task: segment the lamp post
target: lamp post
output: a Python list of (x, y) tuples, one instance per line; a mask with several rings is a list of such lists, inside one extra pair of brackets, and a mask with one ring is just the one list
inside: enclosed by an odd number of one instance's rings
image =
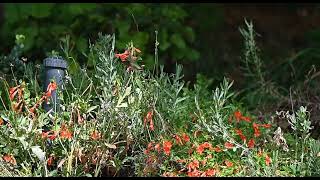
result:
[[(56, 57), (49, 57), (45, 59), (44, 58), (45, 78), (43, 89), (44, 87), (44, 92), (48, 91), (47, 90), (47, 88), (50, 82), (53, 80), (55, 81), (59, 90), (63, 90), (63, 86), (62, 86), (64, 79), (65, 75), (65, 71), (67, 68), (67, 63), (63, 58), (59, 56), (54, 56)], [(49, 112), (51, 109), (53, 114), (53, 112), (59, 112), (59, 108), (60, 102), (58, 95), (55, 90), (51, 93), (50, 104), (46, 102), (43, 104), (45, 111)]]

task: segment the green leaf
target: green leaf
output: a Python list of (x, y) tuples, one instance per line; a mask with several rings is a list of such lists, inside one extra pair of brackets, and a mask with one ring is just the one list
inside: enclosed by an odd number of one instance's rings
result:
[(86, 39), (81, 37), (79, 37), (76, 42), (76, 47), (79, 52), (83, 53), (87, 51), (88, 47), (88, 43)]
[(1, 91), (0, 95), (2, 99), (2, 100), (5, 101), (0, 103), (1, 104), (0, 108), (1, 110), (3, 109), (1, 108), (10, 110), (12, 108), (11, 103), (9, 96), (9, 86), (7, 82), (3, 79), (0, 79), (0, 91)]
[(4, 6), (5, 9), (4, 14), (6, 21), (7, 22), (10, 24), (10, 23), (14, 23), (18, 21), (19, 21), (20, 17), (19, 19), (19, 8), (17, 4), (10, 3), (6, 3)]
[(187, 27), (184, 29), (184, 33), (185, 35), (187, 40), (192, 43), (193, 41), (194, 43), (195, 38), (195, 34), (192, 28), (191, 27)]
[(171, 40), (172, 43), (176, 46), (181, 49), (185, 49), (186, 47), (185, 41), (184, 40), (181, 36), (181, 35), (176, 33), (172, 35), (170, 40)]
[(187, 56), (190, 60), (198, 60), (200, 57), (200, 53), (194, 49), (191, 49), (187, 52), (189, 52)]
[(29, 5), (31, 6), (31, 16), (38, 18), (43, 18), (47, 17), (51, 14), (51, 10), (54, 6), (54, 3), (38, 3), (40, 4), (36, 3), (38, 4), (33, 4)]
[(82, 3), (80, 4), (70, 4), (69, 6), (69, 10), (71, 14), (78, 15), (86, 13), (93, 10), (97, 8), (97, 5), (93, 3)]

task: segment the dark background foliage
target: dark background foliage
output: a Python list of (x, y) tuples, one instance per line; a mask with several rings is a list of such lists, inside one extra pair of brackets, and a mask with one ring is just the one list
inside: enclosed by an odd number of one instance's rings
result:
[[(244, 25), (244, 19), (253, 20), (256, 32), (261, 35), (257, 39), (258, 45), (262, 50), (262, 59), (266, 65), (268, 70), (276, 72), (272, 78), (283, 84), (290, 84), (289, 80), (303, 79), (306, 72), (310, 70), (310, 65), (318, 65), (319, 54), (317, 49), (319, 45), (319, 6), (315, 4), (264, 4), (260, 3), (252, 4), (217, 4), (211, 3), (187, 4), (183, 3), (179, 4), (153, 3), (140, 4), (136, 3), (111, 3), (99, 4), (95, 3), (63, 4), (54, 3), (28, 4), (18, 3), (20, 4), (7, 3), (1, 5), (1, 25), (0, 38), (1, 42), (0, 49), (3, 54), (9, 54), (14, 44), (16, 34), (22, 34), (26, 37), (22, 55), (32, 62), (40, 64), (45, 57), (54, 50), (61, 53), (60, 41), (70, 34), (70, 46), (73, 50), (71, 54), (80, 65), (90, 68), (94, 62), (84, 56), (88, 53), (89, 38), (92, 43), (97, 37), (98, 32), (107, 33), (115, 33), (117, 41), (117, 51), (122, 53), (126, 43), (132, 40), (143, 52), (143, 57), (145, 65), (150, 68), (154, 62), (155, 31), (158, 31), (159, 51), (159, 59), (161, 64), (165, 64), (165, 71), (174, 72), (176, 63), (182, 64), (184, 68), (185, 80), (194, 82), (197, 72), (215, 80), (213, 85), (220, 82), (224, 75), (236, 81), (235, 87), (245, 87), (247, 83), (240, 68), (240, 58), (243, 47), (243, 39), (238, 28)], [(290, 72), (289, 61), (296, 69), (294, 78)], [(279, 68), (284, 70), (279, 72)]]

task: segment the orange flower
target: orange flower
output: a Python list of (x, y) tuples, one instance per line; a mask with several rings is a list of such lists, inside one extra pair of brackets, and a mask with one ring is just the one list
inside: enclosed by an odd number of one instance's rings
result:
[(94, 140), (98, 140), (101, 136), (101, 134), (97, 131), (94, 130), (91, 135), (91, 138)]
[(149, 127), (151, 131), (154, 131), (154, 127), (153, 120), (151, 118)]
[(254, 132), (254, 136), (257, 137), (259, 137), (261, 134), (259, 130), (259, 125), (255, 123), (253, 123)]
[(45, 95), (47, 98), (51, 97), (52, 91), (56, 90), (57, 89), (57, 85), (56, 82), (50, 82), (47, 87), (47, 91)]
[(214, 176), (216, 174), (216, 170), (214, 169), (208, 169), (205, 171), (205, 175), (208, 176)]
[(227, 160), (225, 160), (225, 163), (227, 167), (229, 167), (233, 166), (233, 163)]
[(202, 154), (203, 152), (206, 148), (211, 149), (212, 147), (212, 145), (210, 143), (206, 142), (198, 146), (197, 151), (199, 154)]
[(266, 154), (265, 158), (265, 162), (267, 166), (269, 166), (271, 162), (272, 162), (270, 157)]
[(164, 141), (163, 144), (163, 149), (166, 155), (170, 155), (170, 151), (172, 146), (172, 143), (169, 141)]
[(18, 92), (18, 88), (21, 86), (19, 84), (18, 86), (10, 88), (9, 91), (9, 97), (11, 101), (13, 100), (15, 96)]
[(205, 148), (204, 147), (200, 145), (201, 146), (198, 146), (196, 151), (197, 151), (198, 154), (199, 152), (200, 156), (203, 152)]
[(229, 142), (225, 142), (224, 146), (226, 147), (224, 148), (231, 149), (235, 146), (233, 144)]
[(147, 146), (147, 151), (146, 149), (147, 153), (154, 148), (152, 147), (153, 143), (153, 142), (149, 142)]
[(263, 151), (260, 149), (259, 150), (257, 155), (258, 157), (262, 156)]
[(245, 137), (240, 129), (235, 129), (235, 131), (240, 137), (243, 141), (246, 140), (246, 137)]
[(72, 137), (72, 133), (69, 129), (64, 126), (66, 125), (62, 125), (60, 133), (60, 138), (62, 139), (66, 138), (67, 139), (71, 139)]
[(129, 56), (129, 51), (127, 50), (126, 49), (124, 53), (116, 54), (115, 55), (116, 58), (120, 58), (122, 62), (126, 61), (126, 60)]
[(183, 143), (180, 137), (178, 136), (180, 135), (175, 135), (173, 136), (175, 139), (177, 144), (179, 145), (183, 145)]
[(187, 134), (183, 133), (182, 136), (182, 137), (185, 142), (189, 142), (190, 140), (189, 136)]
[(253, 148), (255, 143), (254, 139), (250, 139), (248, 142), (248, 146), (249, 148)]
[(52, 165), (53, 161), (53, 156), (50, 156), (47, 160), (47, 165), (50, 166)]
[(241, 116), (240, 119), (243, 120), (247, 122), (251, 122), (251, 118), (249, 117)]
[[(42, 135), (42, 139), (50, 138), (48, 139), (53, 140), (55, 139), (57, 134), (53, 131), (50, 131), (46, 132), (42, 132), (41, 137)], [(49, 134), (52, 133), (54, 134)]]
[(262, 124), (260, 126), (265, 128), (269, 128), (273, 125), (269, 124)]
[(201, 172), (199, 170), (195, 170), (191, 172), (188, 172), (188, 176), (191, 177), (199, 177)]
[(4, 124), (4, 122), (2, 118), (0, 116), (0, 126)]
[(210, 143), (206, 142), (201, 145), (205, 148), (212, 148), (212, 145)]
[(155, 130), (154, 129), (154, 126), (152, 118), (153, 116), (153, 111), (151, 111), (153, 110), (149, 111), (144, 119), (144, 125), (145, 127), (148, 122), (150, 123), (150, 127), (149, 125), (151, 131)]
[(3, 160), (6, 162), (10, 163), (14, 165), (16, 165), (16, 161), (14, 157), (14, 156), (7, 154), (3, 156)]
[(194, 160), (188, 164), (187, 169), (188, 167), (188, 172), (191, 172), (193, 170), (197, 170), (199, 167), (199, 161), (198, 160)]
[(234, 115), (237, 121), (238, 122), (239, 122), (242, 116), (241, 112), (240, 111), (236, 111), (235, 113), (234, 111)]
[(217, 146), (212, 149), (216, 152), (221, 152), (223, 150), (218, 146)]
[(156, 149), (159, 153), (161, 151), (159, 142), (158, 144), (156, 144), (154, 148), (155, 148), (155, 151)]

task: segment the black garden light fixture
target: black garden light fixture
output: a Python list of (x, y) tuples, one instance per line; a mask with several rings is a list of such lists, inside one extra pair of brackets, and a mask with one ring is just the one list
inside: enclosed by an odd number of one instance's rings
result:
[[(48, 91), (47, 90), (47, 88), (50, 83), (50, 82), (55, 81), (59, 90), (63, 90), (63, 83), (65, 76), (65, 71), (67, 68), (67, 63), (62, 57), (58, 56), (53, 56), (55, 57), (49, 57), (45, 59), (44, 60), (44, 68), (45, 77), (43, 89), (44, 87), (44, 92)], [(53, 112), (59, 112), (60, 101), (57, 93), (56, 90), (53, 90), (51, 96), (49, 103), (44, 103), (43, 105), (46, 112), (49, 112), (51, 109), (53, 114)]]

